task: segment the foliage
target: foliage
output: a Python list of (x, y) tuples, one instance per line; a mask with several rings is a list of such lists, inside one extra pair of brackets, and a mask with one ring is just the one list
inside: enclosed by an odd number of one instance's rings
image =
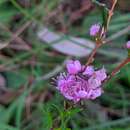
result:
[[(0, 130), (50, 130), (53, 126), (57, 130), (123, 130), (129, 130), (130, 128), (129, 124), (130, 120), (129, 112), (130, 102), (130, 75), (130, 64), (126, 65), (117, 75), (104, 86), (104, 93), (100, 98), (95, 101), (85, 101), (84, 104), (79, 105), (79, 104), (72, 109), (64, 110), (64, 100), (62, 96), (56, 92), (55, 88), (50, 85), (50, 79), (58, 73), (63, 70), (65, 61), (71, 57), (67, 56), (56, 51), (49, 45), (39, 40), (37, 34), (39, 28), (48, 25), (49, 29), (57, 32), (56, 28), (60, 27), (48, 18), (53, 11), (57, 10), (60, 0), (28, 0), (29, 4), (20, 2), (20, 0), (0, 0), (0, 49), (3, 44), (9, 43), (6, 47), (0, 50), (0, 74), (4, 77), (6, 84), (3, 89), (0, 82), (0, 122)], [(109, 43), (99, 50), (94, 65), (97, 67), (102, 67), (102, 61), (109, 72), (127, 56), (127, 52), (123, 47), (130, 36), (128, 28), (129, 26), (130, 13), (123, 12), (119, 9), (116, 9), (108, 30), (107, 38)], [(100, 21), (103, 25), (106, 19), (107, 11), (107, 7), (100, 7), (101, 5), (94, 0), (92, 4), (96, 7), (89, 10), (82, 15), (82, 19), (76, 21), (76, 23), (71, 23), (65, 13), (57, 15), (56, 19), (60, 19), (60, 26), (67, 27), (67, 34), (70, 36), (75, 36), (91, 40), (94, 40), (88, 35), (90, 26)], [(27, 23), (27, 27), (19, 34), (18, 33)], [(79, 59), (85, 63), (87, 59), (83, 57)], [(63, 27), (59, 32), (64, 32)], [(66, 105), (70, 106), (70, 102)]]

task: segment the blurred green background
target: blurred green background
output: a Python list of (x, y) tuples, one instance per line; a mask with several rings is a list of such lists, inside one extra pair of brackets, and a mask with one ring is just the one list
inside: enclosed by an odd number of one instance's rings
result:
[[(64, 63), (67, 59), (74, 58), (79, 59), (82, 63), (86, 62), (88, 55), (83, 57), (71, 56), (68, 53), (64, 54), (54, 49), (52, 45), (45, 42), (38, 37), (38, 32), (44, 27), (57, 34), (65, 34), (63, 38), (59, 42), (63, 40), (69, 40), (68, 36), (84, 38), (84, 39), (94, 41), (89, 35), (89, 29), (92, 24), (99, 23), (103, 24), (106, 16), (106, 8), (110, 8), (113, 0), (33, 0), (0, 0), (0, 130), (51, 130), (51, 128), (55, 128), (56, 130), (60, 130), (60, 127), (66, 130), (130, 130), (130, 64), (126, 65), (121, 71), (106, 84), (104, 86), (104, 94), (99, 98), (94, 101), (84, 101), (83, 105), (78, 105), (72, 109), (65, 111), (64, 108), (64, 103), (65, 99), (56, 90), (50, 83), (50, 79), (55, 76), (60, 72), (64, 70)], [(98, 52), (95, 58), (94, 65), (97, 67), (106, 67), (109, 74), (121, 61), (127, 57), (127, 51), (124, 46), (126, 41), (130, 40), (130, 0), (118, 0), (115, 11), (110, 24), (107, 35), (108, 44), (104, 45)], [(101, 5), (104, 3), (105, 7)]]

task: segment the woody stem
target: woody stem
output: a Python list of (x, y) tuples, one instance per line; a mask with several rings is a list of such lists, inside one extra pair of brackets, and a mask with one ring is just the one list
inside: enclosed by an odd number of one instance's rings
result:
[(123, 67), (127, 64), (130, 63), (130, 58), (126, 58), (126, 59), (113, 70), (107, 80), (107, 81), (117, 74), (121, 69)]
[(113, 12), (117, 2), (117, 0), (113, 0), (112, 8), (109, 10), (108, 18), (107, 19), (107, 23), (105, 31), (106, 32), (108, 28), (111, 18), (113, 14)]
[(94, 49), (90, 55), (90, 56), (86, 64), (86, 66), (87, 66), (92, 63), (95, 55), (97, 51), (100, 47), (101, 45), (100, 44), (96, 44), (96, 45)]

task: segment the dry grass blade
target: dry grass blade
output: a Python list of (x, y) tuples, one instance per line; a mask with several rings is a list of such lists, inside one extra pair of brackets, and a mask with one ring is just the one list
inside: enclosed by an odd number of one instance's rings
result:
[[(31, 21), (29, 21), (26, 23), (17, 31), (16, 32), (14, 35), (7, 27), (0, 23), (0, 26), (6, 30), (10, 33), (11, 33), (11, 38), (6, 42), (3, 43), (5, 44), (1, 43), (0, 46), (0, 50), (8, 46), (10, 43), (11, 42), (16, 39), (21, 42), (25, 45), (27, 46), (25, 42), (20, 38), (19, 39), (19, 35), (31, 24)], [(30, 47), (26, 48), (29, 49), (29, 48)]]

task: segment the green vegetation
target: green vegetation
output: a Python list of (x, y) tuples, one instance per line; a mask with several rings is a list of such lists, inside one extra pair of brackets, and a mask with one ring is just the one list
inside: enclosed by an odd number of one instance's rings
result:
[[(78, 23), (71, 23), (68, 18), (67, 13), (62, 12), (61, 14), (56, 15), (56, 19), (59, 19), (60, 24), (54, 23), (53, 19), (49, 18), (59, 7), (61, 0), (22, 0), (4, 0), (0, 0), (0, 73), (0, 130), (51, 130), (54, 126), (55, 130), (125, 130), (129, 130), (130, 128), (130, 64), (126, 65), (121, 71), (106, 84), (104, 86), (104, 94), (99, 98), (94, 101), (84, 101), (82, 105), (78, 104), (72, 109), (65, 110), (65, 101), (67, 106), (72, 103), (63, 100), (65, 100), (50, 83), (51, 78), (64, 69), (64, 61), (70, 57), (70, 56), (59, 53), (51, 46), (42, 41), (40, 41), (37, 34), (39, 29), (46, 26), (52, 31), (52, 30), (57, 33), (64, 32), (64, 25), (67, 29), (67, 36), (75, 36), (91, 40), (93, 40), (89, 35), (89, 29), (91, 25), (98, 22), (103, 23), (104, 21), (103, 13), (104, 9), (100, 8), (98, 4), (94, 3), (95, 7), (89, 10), (83, 14), (82, 19), (75, 21)], [(126, 41), (130, 39), (130, 29), (127, 30), (130, 25), (130, 13), (124, 12), (120, 7), (116, 9), (108, 31), (107, 37), (111, 39), (110, 42), (100, 49), (93, 64), (97, 67), (106, 66), (108, 73), (127, 56), (127, 51), (123, 47)], [(80, 59), (84, 64), (86, 61), (86, 57), (81, 58), (77, 57), (73, 57)], [(68, 39), (65, 35), (64, 40)], [(122, 33), (124, 28), (126, 32)], [(118, 37), (117, 33), (121, 33)], [(112, 36), (117, 36), (113, 39)]]

